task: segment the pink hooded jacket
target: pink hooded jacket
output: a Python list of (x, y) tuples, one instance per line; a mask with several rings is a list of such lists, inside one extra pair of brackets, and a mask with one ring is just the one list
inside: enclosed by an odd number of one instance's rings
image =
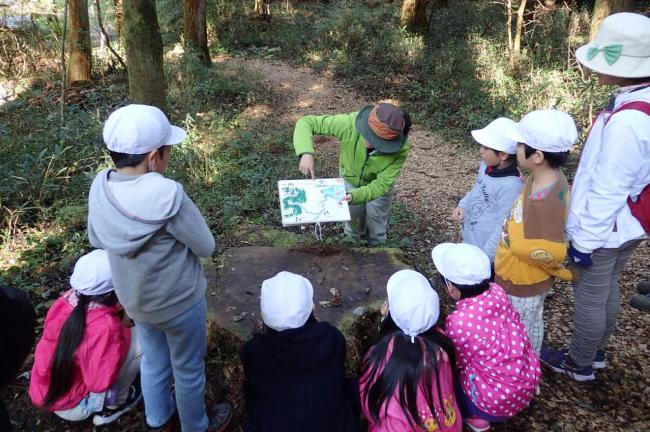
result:
[[(117, 380), (120, 369), (126, 358), (130, 345), (131, 329), (123, 325), (118, 313), (122, 306), (106, 306), (91, 302), (88, 306), (86, 318), (86, 327), (83, 339), (74, 356), (74, 361), (78, 369), (75, 374), (69, 391), (49, 407), (50, 412), (74, 408), (89, 392), (98, 393), (105, 392)], [(33, 403), (38, 406), (42, 406), (49, 388), (51, 363), (53, 359), (63, 325), (72, 312), (77, 301), (75, 290), (69, 290), (56, 300), (47, 313), (42, 337), (36, 347), (34, 364), (32, 369), (29, 393)]]
[(457, 362), (460, 373), (461, 383), (464, 393), (481, 411), (494, 416), (511, 417), (528, 406), (540, 381), (541, 373), (539, 360), (527, 337), (524, 327), (517, 312), (513, 309), (503, 288), (492, 282), (489, 289), (479, 296), (461, 300), (456, 303), (457, 310), (451, 313), (446, 320), (446, 333), (455, 346)]
[[(432, 383), (432, 389), (436, 389), (439, 384), (443, 400), (441, 404), (435, 391), (433, 399), (435, 414), (430, 412), (424, 393), (424, 386), (419, 386), (417, 394), (417, 404), (420, 418), (426, 427), (417, 431), (436, 432), (462, 432), (462, 421), (460, 412), (456, 402), (453, 387), (452, 365), (449, 358), (445, 352), (441, 350), (439, 375), (441, 383)], [(388, 407), (385, 415), (381, 419), (381, 423), (377, 424), (373, 423), (367, 404), (369, 387), (371, 383), (365, 380), (367, 372), (360, 379), (360, 390), (363, 412), (369, 422), (368, 432), (403, 432), (416, 430), (411, 426), (402, 409), (397, 395), (393, 395), (389, 400)], [(386, 361), (390, 358), (392, 351), (392, 341), (388, 347)], [(378, 371), (380, 374), (385, 366), (385, 362)], [(385, 403), (380, 412), (384, 414)]]

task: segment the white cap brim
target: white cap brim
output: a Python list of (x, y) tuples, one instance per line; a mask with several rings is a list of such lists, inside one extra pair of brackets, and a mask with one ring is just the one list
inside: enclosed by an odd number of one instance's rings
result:
[[(507, 147), (504, 143), (501, 143), (494, 139), (491, 134), (482, 129), (477, 130), (472, 130), (471, 134), (475, 141), (483, 146), (497, 151), (504, 152), (510, 154), (516, 154), (512, 153), (512, 149)], [(507, 139), (511, 139), (508, 135)]]
[(431, 253), (432, 259), (436, 268), (441, 275), (446, 278), (448, 273), (444, 266), (442, 258), (446, 252), (449, 248), (454, 246), (454, 243), (441, 243), (433, 248)]
[(527, 139), (520, 133), (516, 130), (513, 129), (505, 133), (506, 137), (518, 143), (522, 143), (527, 144)]
[(187, 135), (187, 134), (184, 129), (181, 128), (177, 126), (171, 125), (171, 128), (172, 132), (169, 138), (166, 142), (165, 145), (174, 145), (181, 144), (186, 139)]
[(590, 43), (577, 49), (575, 53), (576, 58), (582, 65), (595, 72), (611, 76), (625, 78), (644, 78), (650, 76), (650, 57), (633, 57), (621, 55), (615, 63), (611, 65), (606, 62), (605, 57), (601, 52), (591, 60), (588, 59), (587, 54), (590, 48), (597, 47), (594, 43)]

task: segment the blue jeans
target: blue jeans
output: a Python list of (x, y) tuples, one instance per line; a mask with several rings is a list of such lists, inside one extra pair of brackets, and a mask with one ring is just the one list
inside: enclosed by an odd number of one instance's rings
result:
[[(205, 358), (207, 346), (206, 315), (207, 311), (205, 298), (184, 313), (168, 321), (156, 324), (141, 322), (136, 322), (143, 353), (140, 369), (142, 388), (145, 405), (146, 420), (150, 427), (161, 427), (174, 415), (176, 406), (180, 419), (183, 432), (206, 432), (208, 425), (204, 398), (205, 388)], [(172, 394), (172, 380), (175, 384), (175, 403)]]

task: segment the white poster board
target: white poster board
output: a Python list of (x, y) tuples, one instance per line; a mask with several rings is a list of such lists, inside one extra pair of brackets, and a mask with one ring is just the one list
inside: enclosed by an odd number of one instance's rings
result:
[(347, 201), (342, 201), (346, 193), (343, 178), (331, 178), (329, 179), (301, 180), (282, 180), (278, 182), (280, 205), (283, 226), (288, 226), (329, 222), (350, 221), (350, 215)]

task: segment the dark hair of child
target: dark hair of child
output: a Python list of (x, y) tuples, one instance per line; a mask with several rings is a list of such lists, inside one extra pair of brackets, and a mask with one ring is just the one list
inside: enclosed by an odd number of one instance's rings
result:
[[(507, 164), (509, 166), (517, 163), (517, 155), (515, 154), (508, 154), (508, 156), (506, 160), (505, 161)], [(490, 149), (498, 156), (500, 156), (501, 153), (505, 153), (491, 148)]]
[(61, 330), (53, 359), (52, 360), (50, 370), (50, 384), (44, 402), (45, 409), (50, 406), (69, 390), (74, 376), (77, 372), (77, 367), (74, 362), (74, 354), (81, 343), (85, 332), (87, 307), (90, 302), (94, 302), (109, 306), (114, 306), (118, 301), (117, 297), (114, 291), (105, 294), (94, 296), (88, 296), (77, 293), (77, 304), (71, 314), (66, 320)]
[[(570, 151), (564, 152), (548, 152), (542, 151), (544, 158), (548, 163), (551, 168), (559, 168), (565, 165), (568, 161), (570, 155)], [(523, 144), (524, 146), (525, 155), (527, 159), (538, 150), (535, 149), (526, 144)]]
[[(487, 279), (478, 284), (470, 285), (464, 285), (453, 283), (453, 284), (461, 293), (461, 300), (464, 299), (475, 297), (482, 294), (490, 288), (490, 283), (494, 276), (494, 269), (492, 269), (492, 275), (490, 279)], [(446, 284), (447, 280), (443, 276), (439, 274), (440, 284), (443, 290), (446, 289)]]
[[(372, 383), (369, 388), (367, 405), (373, 420), (379, 423), (381, 406), (385, 404), (387, 410), (389, 400), (397, 393), (398, 400), (405, 416), (414, 429), (416, 425), (425, 428), (418, 413), (417, 394), (419, 386), (423, 387), (427, 404), (431, 413), (435, 414), (433, 399), (432, 379), (435, 375), (437, 386), (436, 392), (440, 407), (444, 406), (440, 388), (439, 361), (442, 349), (451, 361), (452, 369), (455, 362), (453, 345), (448, 338), (434, 327), (416, 337), (415, 344), (395, 323), (389, 314), (382, 323), (378, 343), (374, 345), (362, 365), (363, 380)], [(386, 361), (386, 357), (390, 342), (393, 342), (391, 357)], [(379, 372), (384, 362), (386, 366)]]
[[(138, 165), (147, 157), (148, 153), (140, 154), (131, 154), (115, 152), (109, 150), (110, 156), (116, 168), (134, 167)], [(162, 154), (164, 148), (169, 146), (163, 146), (155, 150)]]

